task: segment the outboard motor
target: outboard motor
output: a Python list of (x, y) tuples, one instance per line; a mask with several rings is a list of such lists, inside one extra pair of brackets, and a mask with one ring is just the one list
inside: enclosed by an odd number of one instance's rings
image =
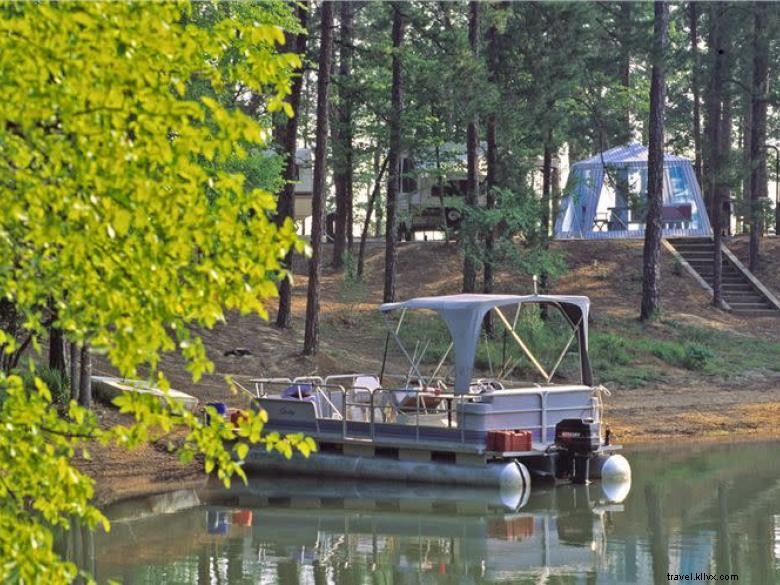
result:
[(555, 434), (555, 444), (562, 450), (558, 477), (570, 476), (574, 483), (581, 484), (587, 483), (589, 474), (589, 462), (592, 454), (598, 450), (601, 442), (600, 433), (600, 424), (595, 422), (591, 419), (563, 419), (556, 425)]

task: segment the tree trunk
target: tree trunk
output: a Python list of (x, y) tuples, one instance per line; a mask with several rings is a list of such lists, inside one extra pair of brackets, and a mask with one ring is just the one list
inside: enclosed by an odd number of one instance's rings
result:
[(365, 218), (360, 240), (358, 257), (357, 262), (357, 275), (358, 279), (362, 279), (364, 273), (365, 255), (366, 246), (371, 219), (373, 210), (380, 193), (383, 177), (388, 164), (388, 158), (385, 158), (380, 168), (374, 170), (377, 172), (374, 184), (368, 201)]
[(69, 379), (71, 391), (71, 399), (78, 401), (79, 397), (80, 382), (79, 377), (79, 350), (78, 345), (74, 342), (69, 343), (70, 365), (70, 375)]
[[(730, 187), (727, 173), (719, 173), (717, 187), (715, 191), (715, 209), (713, 272), (713, 303), (716, 307), (724, 308), (722, 289), (722, 268), (723, 264), (722, 247), (722, 241), (723, 233), (728, 230), (725, 224), (727, 219), (724, 213), (724, 203), (730, 199)], [(719, 168), (728, 168), (731, 148), (732, 114), (730, 96), (724, 92), (721, 109), (721, 120), (718, 130), (718, 154), (717, 159)], [(724, 67), (725, 79), (729, 75), (727, 67)]]
[[(297, 180), (296, 171), (296, 143), (304, 76), (302, 68), (297, 70), (291, 88), (290, 103), (294, 111), (293, 117), (286, 119), (283, 126), (280, 130), (279, 142), (286, 160), (284, 175), (285, 184), (278, 201), (276, 221), (279, 226), (289, 218), (294, 221), (295, 211), (295, 186), (293, 182)], [(276, 322), (276, 326), (282, 328), (290, 328), (292, 324), (291, 312), (292, 308), (292, 283), (290, 278), (284, 278), (279, 284), (279, 301)], [(285, 50), (289, 48), (301, 56), (305, 54), (307, 38), (308, 2), (304, 2), (295, 6), (296, 13), (302, 32), (295, 37), (294, 41), (288, 36), (285, 45)], [(292, 250), (285, 257), (285, 266), (292, 272)]]
[(386, 235), (384, 288), (383, 297), (384, 302), (393, 302), (395, 298), (396, 264), (397, 254), (397, 222), (396, 211), (397, 199), (400, 185), (401, 133), (401, 117), (403, 110), (403, 82), (401, 62), (401, 47), (403, 40), (405, 24), (405, 19), (399, 2), (393, 2), (392, 48), (392, 64), (391, 112), (389, 123), (390, 136), (389, 155), (389, 175), (386, 206)]
[[(479, 195), (479, 168), (478, 151), (479, 145), (478, 114), (474, 113), (467, 127), (467, 190), (465, 198), (467, 212), (477, 208)], [(478, 250), (477, 245), (478, 236), (474, 219), (467, 216), (462, 225), (464, 248), (463, 283), (462, 292), (467, 293), (476, 293), (477, 263)], [(471, 50), (476, 59), (479, 54), (479, 16), (479, 2), (472, 0), (469, 4), (469, 39)]]
[(554, 152), (551, 144), (552, 138), (552, 131), (548, 131), (543, 151), (542, 182), (542, 210), (541, 214), (542, 232), (542, 238), (545, 246), (550, 234), (551, 221), (552, 193), (551, 185), (552, 181), (552, 160)]
[(435, 145), (436, 182), (438, 192), (440, 216), (439, 219), (441, 228), (444, 234), (445, 243), (449, 242), (451, 238), (451, 231), (447, 223), (447, 210), (445, 204), (445, 199), (444, 184), (441, 160), (440, 143)]
[(552, 201), (551, 232), (554, 236), (554, 228), (556, 219), (559, 215), (560, 211), (561, 193), (561, 178), (560, 159), (557, 165), (553, 165), (551, 169), (551, 197)]
[(352, 124), (353, 97), (350, 84), (353, 50), (353, 2), (341, 2), (340, 7), (340, 50), (338, 78), (339, 82), (339, 105), (336, 119), (338, 130), (334, 135), (334, 183), (336, 202), (336, 215), (332, 265), (336, 269), (342, 268), (344, 263), (344, 255), (347, 249), (352, 243), (352, 167), (353, 163), (352, 148), (353, 135)]
[(749, 269), (754, 272), (759, 266), (759, 246), (762, 230), (761, 204), (768, 195), (767, 154), (766, 144), (767, 134), (768, 76), (769, 42), (767, 31), (767, 2), (752, 2), (754, 20), (753, 31), (753, 80), (752, 87), (751, 174)]
[(375, 218), (373, 227), (373, 231), (374, 237), (378, 239), (382, 237), (385, 226), (385, 202), (382, 202), (380, 197), (378, 197), (376, 202), (375, 209)]
[(780, 147), (773, 145), (770, 147), (774, 150), (775, 156), (774, 178), (775, 184), (775, 196), (774, 203), (775, 201), (774, 220), (775, 236), (780, 236)]
[(48, 364), (50, 369), (60, 372), (62, 379), (65, 380), (67, 376), (65, 357), (65, 345), (62, 330), (53, 326), (49, 328), (49, 349)]
[[(621, 44), (620, 67), (620, 82), (627, 92), (630, 88), (631, 56), (631, 51), (634, 46), (633, 33), (632, 2), (625, 1), (620, 3), (620, 7), (618, 15), (618, 27), (623, 37), (623, 41)], [(631, 121), (631, 109), (628, 105), (623, 112), (622, 126), (617, 137), (619, 144), (629, 143), (633, 136)]]
[[(551, 224), (551, 213), (552, 203), (551, 194), (552, 164), (553, 150), (552, 143), (553, 135), (552, 130), (548, 130), (545, 140), (545, 144), (543, 152), (542, 183), (542, 203), (541, 226), (541, 237), (542, 247), (546, 250), (548, 249)], [(540, 279), (540, 290), (542, 294), (547, 294), (549, 287), (549, 276), (546, 270), (541, 270)], [(542, 305), (542, 314), (543, 318), (547, 319), (547, 305)], [(550, 103), (550, 109), (554, 105)]]
[[(488, 212), (495, 208), (496, 198), (495, 190), (498, 185), (498, 159), (496, 130), (497, 130), (496, 114), (492, 112), (487, 119), (486, 135), (487, 149), (486, 155), (487, 161), (486, 191), (487, 189), (486, 206)], [(494, 227), (491, 220), (485, 235), (485, 251), (483, 285), (483, 292), (487, 294), (494, 293)], [(487, 59), (489, 82), (497, 84), (499, 61), (498, 32), (497, 27), (494, 22), (487, 31)], [(486, 333), (489, 337), (493, 337), (494, 329), (492, 318), (492, 312), (488, 312), (485, 317), (484, 325)]]
[(721, 115), (721, 103), (722, 81), (718, 79), (721, 74), (717, 69), (720, 65), (716, 47), (720, 46), (720, 31), (721, 27), (718, 4), (713, 2), (708, 4), (710, 24), (707, 42), (709, 49), (710, 63), (709, 76), (704, 98), (705, 112), (704, 141), (702, 147), (704, 181), (702, 187), (704, 203), (711, 225), (715, 226), (715, 192), (717, 183), (716, 178), (719, 171), (717, 160), (717, 138)]
[(751, 183), (752, 173), (751, 169), (752, 113), (752, 92), (749, 87), (752, 82), (752, 61), (750, 67), (746, 67), (749, 74), (747, 84), (748, 89), (744, 93), (742, 99), (743, 103), (742, 114), (742, 184), (741, 196), (744, 212), (740, 215), (738, 233), (745, 234), (749, 233), (750, 225), (750, 220), (749, 209), (751, 197)]
[(330, 77), (333, 25), (333, 1), (323, 1), (321, 9), (321, 38), (319, 54), (317, 89), (317, 114), (312, 203), (312, 229), (311, 240), (312, 254), (309, 264), (309, 275), (303, 355), (314, 355), (318, 352), (319, 338), (319, 318), (320, 280), (322, 260), (322, 242), (324, 227), (324, 211), (326, 180), (326, 166)]
[[(731, 110), (728, 98), (725, 98), (724, 81), (727, 77), (725, 53), (725, 33), (723, 4), (711, 4), (711, 34), (710, 45), (713, 64), (711, 73), (713, 94), (710, 98), (717, 101), (712, 111), (718, 117), (713, 121), (712, 146), (714, 150), (710, 171), (712, 175), (709, 181), (713, 198), (711, 214), (714, 233), (713, 276), (713, 304), (717, 307), (723, 307), (722, 288), (722, 248), (724, 179), (730, 142)], [(725, 182), (725, 191), (729, 185)]]
[(693, 63), (693, 67), (691, 73), (691, 82), (693, 105), (693, 129), (694, 151), (694, 168), (697, 179), (701, 185), (703, 180), (702, 169), (702, 144), (701, 127), (699, 75), (698, 29), (698, 12), (696, 2), (692, 1), (689, 4), (690, 35), (691, 51)]
[(649, 145), (648, 162), (648, 195), (649, 201), (643, 255), (643, 287), (640, 320), (645, 321), (654, 317), (659, 312), (660, 250), (662, 233), (661, 216), (662, 204), (663, 170), (665, 77), (664, 65), (669, 15), (669, 8), (667, 2), (655, 1), (654, 6), (653, 60), (650, 95)]
[[(495, 208), (496, 200), (495, 188), (497, 187), (497, 151), (496, 128), (496, 116), (491, 114), (488, 118), (486, 131), (487, 147), (487, 168), (486, 187), (487, 191), (486, 206), (488, 213)], [(484, 266), (483, 281), (483, 292), (487, 294), (493, 293), (495, 280), (494, 271), (494, 227), (491, 219), (488, 224), (489, 226), (485, 234)], [(493, 332), (492, 312), (488, 312), (484, 320), (486, 334), (492, 338)]]
[(80, 405), (86, 408), (91, 408), (92, 404), (92, 395), (91, 382), (92, 368), (91, 357), (89, 351), (89, 346), (86, 342), (81, 348), (80, 363), (81, 361), (79, 387), (79, 397), (78, 401)]

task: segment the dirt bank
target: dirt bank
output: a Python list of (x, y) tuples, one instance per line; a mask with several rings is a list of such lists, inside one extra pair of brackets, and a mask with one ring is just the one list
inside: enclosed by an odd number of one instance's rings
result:
[[(552, 283), (550, 292), (588, 295), (593, 302), (591, 332), (624, 336), (635, 348), (624, 370), (642, 372), (638, 382), (624, 383), (632, 377), (617, 375), (605, 384), (613, 394), (606, 401), (606, 416), (618, 440), (624, 443), (780, 437), (780, 351), (773, 353), (780, 342), (780, 319), (773, 317), (742, 317), (714, 310), (707, 295), (664, 252), (661, 276), (663, 316), (661, 322), (645, 327), (636, 322), (641, 292), (641, 242), (576, 242), (555, 244), (569, 269)], [(358, 284), (326, 269), (323, 280), (321, 351), (316, 358), (301, 357), (306, 282), (304, 261), (295, 266), (294, 331), (280, 331), (254, 316), (230, 316), (228, 323), (202, 334), (216, 371), (193, 385), (178, 355), (165, 355), (161, 363), (173, 386), (206, 401), (219, 400), (238, 407), (246, 405), (247, 396), (227, 394), (223, 376), (230, 375), (249, 389), (252, 376), (327, 374), (376, 370), (384, 341), (374, 307), (381, 301), (383, 247), (371, 245), (366, 264), (366, 280)], [(98, 480), (98, 492), (103, 501), (204, 479), (195, 465), (179, 466), (165, 450), (148, 447), (130, 455), (110, 449), (95, 451), (93, 459), (83, 467)], [(420, 242), (401, 245), (398, 261), (398, 298), (459, 292), (461, 259), (455, 244)], [(745, 360), (731, 352), (727, 366), (694, 371), (674, 366), (643, 350), (648, 340), (676, 342), (681, 328), (693, 329), (706, 345), (709, 335), (727, 345), (731, 335), (742, 344)], [(531, 278), (505, 269), (497, 275), (497, 292), (531, 292)], [(764, 256), (766, 269), (761, 274), (770, 286), (778, 286), (772, 270), (780, 258), (780, 238), (765, 239)], [(244, 357), (226, 354), (239, 346), (250, 351)], [(104, 363), (97, 362), (96, 372), (111, 374), (111, 369)], [(744, 245), (738, 240), (733, 246), (741, 255)], [(753, 355), (753, 344), (764, 353)]]

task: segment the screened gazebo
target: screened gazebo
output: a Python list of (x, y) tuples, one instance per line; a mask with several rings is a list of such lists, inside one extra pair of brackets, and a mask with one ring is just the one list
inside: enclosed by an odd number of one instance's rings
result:
[[(630, 144), (609, 150), (573, 164), (555, 225), (555, 239), (608, 239), (644, 237), (647, 208), (647, 148), (639, 144)], [(690, 160), (678, 156), (666, 154), (664, 160), (662, 223), (664, 237), (690, 237), (711, 236), (712, 232), (698, 183)]]

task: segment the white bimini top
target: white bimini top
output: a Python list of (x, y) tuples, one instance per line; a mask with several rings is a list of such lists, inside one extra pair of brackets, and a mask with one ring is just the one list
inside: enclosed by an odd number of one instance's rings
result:
[(427, 309), (436, 312), (446, 324), (452, 338), (456, 373), (454, 389), (456, 393), (467, 393), (471, 382), (475, 356), (484, 317), (492, 308), (517, 305), (521, 305), (525, 303), (553, 305), (558, 307), (569, 319), (573, 325), (579, 324), (581, 338), (584, 342), (582, 346), (587, 351), (587, 326), (590, 301), (586, 296), (552, 295), (510, 295), (488, 294), (457, 294), (441, 296), (413, 298), (402, 302), (387, 303), (380, 305), (379, 310), (385, 313), (401, 309)]

